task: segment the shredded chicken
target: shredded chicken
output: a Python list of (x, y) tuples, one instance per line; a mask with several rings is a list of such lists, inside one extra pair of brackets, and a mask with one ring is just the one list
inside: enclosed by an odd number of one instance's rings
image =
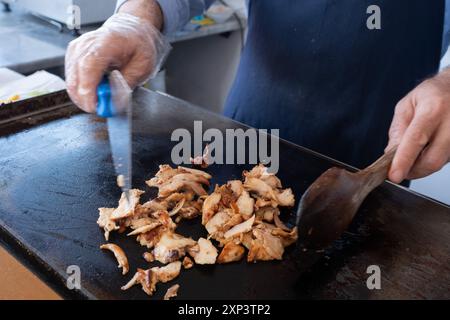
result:
[(170, 281), (174, 279), (179, 275), (181, 268), (181, 262), (177, 261), (178, 262), (173, 262), (163, 267), (154, 267), (148, 270), (138, 269), (134, 276), (130, 280), (127, 284), (121, 287), (122, 290), (127, 290), (137, 284), (140, 284), (143, 290), (147, 295), (152, 296), (156, 289), (156, 284), (159, 282), (165, 283)]
[(194, 263), (193, 262), (189, 257), (185, 256), (182, 262), (182, 264), (185, 269), (189, 269), (193, 267)]
[(206, 198), (203, 204), (202, 213), (202, 224), (206, 225), (215, 213), (219, 205), (219, 203), (221, 199), (221, 194), (218, 192), (214, 192)]
[(251, 177), (247, 177), (244, 183), (244, 188), (250, 192), (256, 193), (256, 194), (260, 196), (264, 199), (271, 200), (277, 200), (276, 195), (274, 191), (267, 183), (260, 179)]
[(188, 249), (189, 254), (193, 257), (196, 264), (215, 264), (218, 253), (217, 250), (211, 242), (211, 241), (203, 238), (199, 238), (196, 245)]
[(242, 182), (239, 180), (231, 180), (230, 182), (229, 180), (227, 184), (230, 189), (231, 189), (233, 193), (236, 197), (240, 197), (243, 191), (244, 191)]
[(252, 232), (253, 234), (253, 238), (247, 259), (248, 263), (249, 262), (260, 260), (281, 260), (284, 252), (284, 247), (280, 238), (275, 236), (271, 234), (270, 230), (264, 229), (255, 228)]
[(117, 225), (115, 221), (111, 219), (111, 216), (115, 209), (113, 208), (99, 208), (99, 217), (97, 221), (97, 223), (100, 227), (104, 229), (104, 236), (107, 242), (109, 240), (109, 236), (110, 232), (115, 230), (119, 230), (120, 226)]
[(141, 285), (142, 289), (147, 295), (152, 296), (156, 289), (156, 283), (158, 282), (156, 274), (154, 273), (149, 269), (150, 270), (137, 269), (137, 271), (127, 284), (121, 287), (121, 290), (127, 290), (137, 284)]
[(151, 187), (157, 187), (159, 190), (158, 197), (166, 197), (175, 192), (182, 191), (191, 191), (200, 196), (206, 195), (207, 193), (203, 186), (209, 186), (210, 175), (206, 174), (199, 170), (180, 167), (174, 169), (167, 165), (163, 166), (160, 166), (160, 170), (155, 177), (145, 182)]
[[(168, 165), (161, 165), (155, 176), (146, 182), (148, 186), (158, 188), (158, 197), (140, 205), (140, 197), (144, 192), (137, 189), (130, 190), (129, 201), (123, 193), (117, 208), (100, 208), (97, 224), (103, 229), (106, 240), (113, 231), (126, 232), (128, 236), (135, 236), (138, 242), (149, 249), (142, 257), (149, 263), (158, 262), (166, 265), (147, 269), (137, 269), (136, 273), (121, 290), (126, 290), (139, 283), (146, 294), (153, 295), (158, 282), (169, 282), (178, 276), (182, 267), (187, 270), (197, 264), (224, 264), (242, 260), (248, 250), (247, 261), (254, 262), (261, 260), (281, 260), (286, 247), (297, 241), (297, 228), (290, 229), (280, 218), (281, 208), (293, 207), (295, 200), (291, 188), (283, 189), (281, 182), (275, 174), (269, 172), (264, 165), (258, 165), (251, 170), (243, 172), (243, 180), (232, 180), (221, 186), (216, 186), (214, 191), (208, 195), (207, 190), (210, 184), (211, 175), (201, 170), (183, 167), (172, 168)], [(201, 222), (208, 233), (207, 239), (201, 238), (196, 241), (175, 232), (178, 223), (183, 219), (193, 219), (201, 215)], [(112, 244), (107, 244), (100, 247), (113, 252), (124, 275), (129, 269), (127, 257), (120, 248)], [(166, 292), (165, 299), (176, 296), (179, 285), (174, 285)], [(214, 239), (221, 248), (220, 254), (210, 239)], [(188, 258), (187, 253), (194, 259)]]
[(242, 191), (236, 203), (238, 208), (239, 208), (239, 213), (243, 215), (247, 219), (251, 217), (254, 211), (255, 200), (254, 199), (250, 197), (250, 195), (246, 190), (242, 190)]
[(203, 155), (199, 156), (197, 156), (194, 158), (191, 157), (190, 160), (191, 164), (199, 166), (202, 168), (206, 168), (209, 166), (210, 162), (210, 154), (209, 145), (206, 145), (206, 146), (204, 150)]
[(129, 269), (129, 265), (128, 260), (123, 250), (118, 246), (114, 244), (108, 243), (109, 244), (104, 244), (99, 247), (103, 250), (107, 250), (111, 251), (114, 255), (118, 262), (118, 267), (123, 269), (122, 270), (122, 274), (124, 275), (128, 273)]
[(253, 224), (255, 220), (255, 216), (251, 216), (253, 217), (244, 222), (235, 226), (226, 232), (224, 235), (225, 239), (230, 238), (240, 234), (248, 232), (253, 229), (252, 228)]
[(217, 262), (221, 264), (233, 262), (241, 260), (245, 253), (245, 249), (242, 246), (231, 241), (226, 244), (223, 248), (220, 254), (217, 259)]
[(220, 232), (221, 230), (223, 235), (223, 231), (222, 227), (231, 219), (232, 215), (231, 210), (227, 210), (225, 209), (222, 211), (220, 211), (213, 216), (208, 222), (205, 226), (205, 227), (208, 232), (214, 239), (218, 239), (222, 237), (222, 235), (218, 233)]
[(181, 258), (185, 255), (186, 249), (195, 245), (196, 245), (196, 242), (190, 238), (186, 238), (182, 236), (172, 232), (165, 232), (157, 243), (153, 251), (153, 254), (156, 260), (164, 264), (175, 261)]
[(164, 300), (170, 300), (172, 298), (177, 296), (178, 291), (180, 287), (180, 285), (179, 284), (175, 284), (169, 288), (164, 296)]
[(150, 263), (151, 262), (155, 261), (155, 259), (154, 255), (150, 252), (145, 252), (143, 255), (144, 260)]
[(161, 223), (159, 222), (152, 222), (152, 223), (145, 225), (142, 226), (127, 234), (129, 236), (137, 235), (140, 234), (149, 232), (157, 227), (161, 225)]
[(170, 281), (174, 279), (180, 274), (182, 264), (180, 261), (176, 261), (170, 263), (163, 267), (154, 267), (150, 269), (155, 275), (156, 273), (157, 281), (161, 282), (165, 283)]
[(127, 199), (124, 192), (119, 200), (119, 204), (117, 208), (112, 212), (111, 217), (112, 220), (116, 220), (126, 218), (133, 215), (136, 207), (139, 202), (140, 196), (145, 192), (137, 189), (133, 189), (129, 191), (129, 203)]
[(295, 242), (297, 238), (297, 228), (291, 230), (280, 220), (280, 207), (293, 207), (295, 200), (291, 188), (283, 189), (281, 182), (274, 174), (269, 172), (264, 165), (260, 164), (249, 171), (243, 171), (244, 181), (232, 180), (221, 186), (216, 186), (214, 192), (205, 199), (202, 212), (202, 222), (211, 238), (218, 241), (220, 246), (224, 246), (217, 262), (222, 263), (236, 261), (242, 258), (244, 247), (249, 250), (247, 261), (268, 260), (277, 260), (282, 258), (285, 247)]

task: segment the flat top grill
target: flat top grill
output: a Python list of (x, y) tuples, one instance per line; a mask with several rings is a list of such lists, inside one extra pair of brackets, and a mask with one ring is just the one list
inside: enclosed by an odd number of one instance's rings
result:
[[(105, 242), (102, 231), (96, 224), (99, 207), (115, 207), (120, 195), (110, 154), (105, 124), (93, 116), (79, 113), (68, 102), (66, 93), (62, 92), (21, 103), (36, 111), (33, 115), (4, 122), (0, 127), (0, 238), (24, 261), (62, 295), (68, 297), (98, 299), (127, 299), (148, 298), (138, 286), (123, 292), (119, 287), (127, 282), (137, 268), (148, 268), (148, 264), (142, 258), (143, 248), (133, 239), (123, 235), (112, 234), (110, 241), (122, 247), (130, 259), (130, 275), (122, 276), (112, 255), (99, 249), (99, 245)], [(227, 265), (199, 266), (181, 272), (180, 277), (173, 282), (159, 285), (154, 299), (161, 299), (168, 287), (174, 283), (180, 283), (179, 299), (259, 299), (334, 298), (344, 299), (417, 298), (450, 298), (450, 208), (386, 182), (365, 200), (351, 228), (333, 248), (324, 253), (302, 253), (293, 247), (286, 250), (284, 261), (262, 262), (250, 265), (243, 261)], [(170, 155), (174, 142), (169, 141), (172, 131), (177, 128), (192, 130), (194, 120), (203, 120), (203, 129), (216, 128), (222, 131), (228, 128), (245, 128), (240, 124), (193, 106), (177, 99), (139, 88), (134, 96), (133, 149), (133, 186), (147, 191), (143, 201), (155, 196), (155, 191), (146, 187), (144, 181), (156, 173), (159, 164), (171, 163)], [(278, 174), (284, 185), (293, 188), (297, 202), (310, 183), (335, 162), (298, 146), (282, 141), (280, 147), (280, 170)], [(206, 170), (213, 175), (212, 186), (241, 176), (242, 170), (249, 169), (253, 165), (213, 165)], [(382, 290), (370, 290), (366, 287), (367, 269), (371, 264), (381, 267)], [(182, 221), (177, 231), (195, 239), (206, 234), (199, 221)], [(82, 286), (81, 290), (68, 290), (66, 286), (67, 268), (71, 265), (80, 266)], [(45, 113), (45, 104), (53, 110)], [(286, 214), (284, 220), (293, 221)]]

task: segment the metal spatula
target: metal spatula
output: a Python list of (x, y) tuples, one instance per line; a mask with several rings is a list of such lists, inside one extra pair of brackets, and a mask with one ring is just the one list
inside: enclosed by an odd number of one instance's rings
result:
[(363, 170), (353, 173), (341, 168), (333, 167), (322, 174), (307, 190), (302, 197), (299, 206), (297, 213), (297, 223), (299, 231), (299, 244), (308, 249), (323, 249), (329, 246), (332, 242), (340, 237), (349, 226), (361, 204), (368, 194), (383, 182), (387, 178), (388, 172), (397, 148), (393, 148), (371, 165)]

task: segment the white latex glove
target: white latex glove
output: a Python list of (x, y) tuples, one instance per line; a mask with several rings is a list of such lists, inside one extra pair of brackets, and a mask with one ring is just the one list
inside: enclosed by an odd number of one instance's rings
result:
[(65, 66), (67, 90), (73, 102), (84, 111), (94, 113), (97, 105), (97, 87), (106, 72), (116, 69), (120, 71), (129, 85), (132, 89), (144, 83), (158, 72), (171, 48), (169, 43), (152, 23), (146, 20), (127, 13), (119, 13), (114, 15), (105, 22), (103, 26), (96, 30), (85, 34), (70, 43), (66, 55)]

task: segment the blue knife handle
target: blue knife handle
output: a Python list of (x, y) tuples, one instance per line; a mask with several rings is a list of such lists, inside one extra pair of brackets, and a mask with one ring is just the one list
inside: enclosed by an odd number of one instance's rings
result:
[(112, 117), (116, 115), (115, 109), (112, 102), (111, 93), (111, 89), (108, 77), (109, 76), (105, 75), (100, 83), (97, 88), (98, 103), (97, 106), (97, 115), (101, 117), (106, 118)]

